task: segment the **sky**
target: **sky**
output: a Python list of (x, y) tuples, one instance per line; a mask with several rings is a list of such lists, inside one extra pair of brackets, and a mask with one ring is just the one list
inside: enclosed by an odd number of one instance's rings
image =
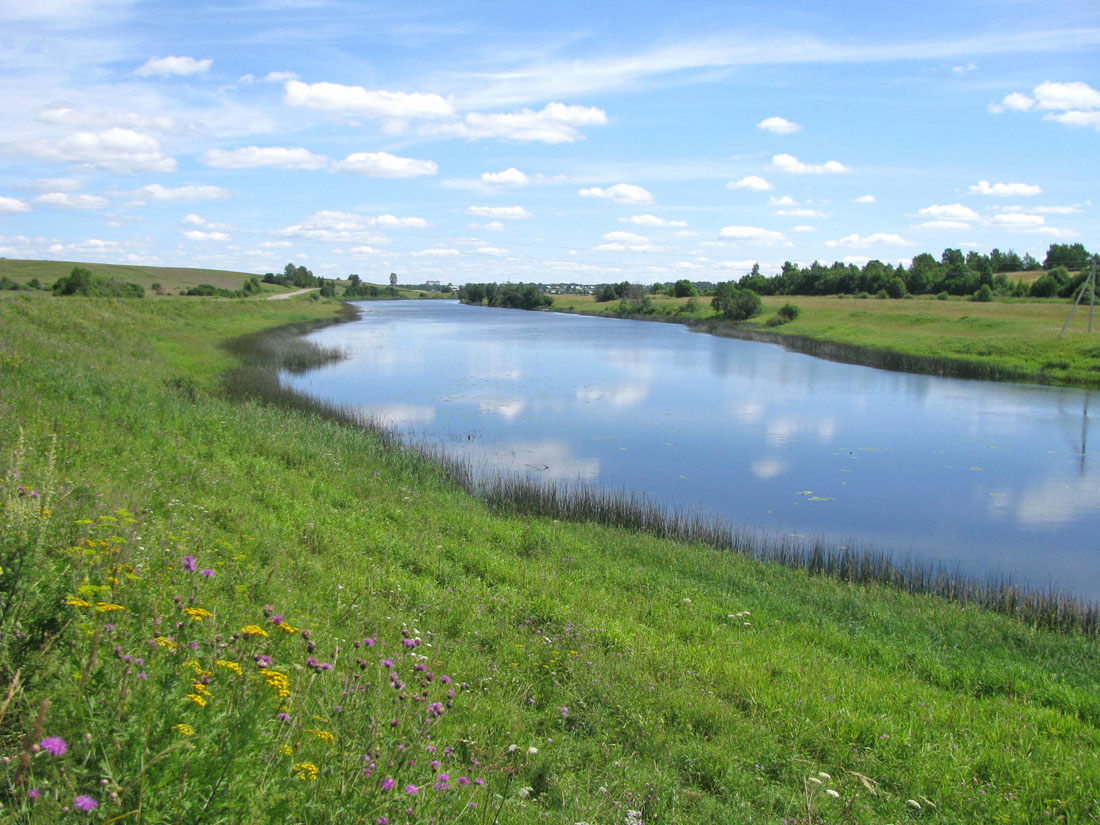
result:
[(393, 271), (401, 283), (495, 281), (603, 283), (738, 279), (756, 263), (769, 274), (786, 262), (906, 262), (920, 252), (1013, 250), (1042, 259), (1051, 242), (1100, 247), (1100, 4), (1089, 0), (977, 0), (757, 2), (393, 2), (322, 0), (188, 2), (152, 0), (0, 0), (0, 257), (229, 269), (262, 274), (294, 261), (319, 275), (385, 282)]

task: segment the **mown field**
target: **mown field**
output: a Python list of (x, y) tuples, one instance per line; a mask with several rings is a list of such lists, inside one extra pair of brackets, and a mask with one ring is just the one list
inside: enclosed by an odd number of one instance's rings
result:
[(63, 299), (14, 293), (0, 299), (0, 798), (7, 822), (347, 823), (824, 823), (1095, 822), (1100, 804), (1100, 654), (1095, 637), (1037, 629), (1015, 619), (882, 586), (859, 586), (630, 531), (491, 511), (452, 482), (441, 468), (366, 430), (254, 400), (229, 401), (222, 377), (242, 362), (219, 342), (279, 324), (333, 318), (339, 305), (321, 301)]
[[(1093, 334), (1087, 333), (1089, 306), (1079, 306), (1063, 338), (1058, 336), (1072, 305), (1060, 299), (1001, 300), (985, 303), (956, 299), (943, 301), (932, 298), (887, 299), (822, 296), (772, 296), (763, 298), (764, 312), (742, 325), (745, 334), (772, 339), (805, 350), (797, 339), (805, 338), (873, 352), (898, 353), (929, 360), (925, 371), (951, 373), (954, 362), (980, 363), (985, 370), (997, 370), (1009, 379), (1081, 386), (1100, 386), (1100, 310), (1094, 315)], [(684, 309), (692, 299), (659, 297), (650, 299), (661, 315), (698, 322), (713, 315), (708, 298), (696, 297), (694, 311)], [(590, 313), (619, 312), (619, 302), (596, 303), (591, 296), (555, 296), (554, 309)], [(797, 306), (801, 312), (793, 322), (770, 328), (764, 326), (780, 306), (789, 302)], [(838, 353), (838, 360), (849, 359)]]

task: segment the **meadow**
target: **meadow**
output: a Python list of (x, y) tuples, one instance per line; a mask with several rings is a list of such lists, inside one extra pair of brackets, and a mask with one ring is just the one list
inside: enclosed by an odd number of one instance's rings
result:
[[(1088, 305), (1079, 306), (1063, 338), (1059, 334), (1072, 305), (1064, 299), (1007, 299), (983, 303), (960, 299), (938, 300), (932, 297), (897, 299), (863, 299), (846, 296), (763, 296), (763, 313), (747, 322), (729, 323), (716, 319), (707, 298), (652, 297), (655, 314), (635, 317), (683, 321), (703, 331), (777, 343), (802, 352), (843, 361), (906, 371), (996, 380), (1007, 380), (1089, 387), (1100, 386), (1100, 314), (1094, 317), (1093, 334), (1088, 333)], [(591, 296), (555, 296), (554, 310), (620, 315), (620, 302), (596, 303)], [(768, 327), (768, 322), (786, 302), (800, 308), (799, 316), (789, 323)]]
[(262, 330), (335, 321), (342, 305), (319, 300), (64, 299), (19, 292), (0, 299), (0, 802), (10, 822), (596, 823), (1093, 822), (1100, 806), (1100, 657), (1095, 636), (883, 585), (844, 581), (645, 531), (527, 513), (469, 495), (452, 469), (400, 447), (393, 438), (278, 391), (271, 359), (299, 368), (340, 354), (257, 346)]

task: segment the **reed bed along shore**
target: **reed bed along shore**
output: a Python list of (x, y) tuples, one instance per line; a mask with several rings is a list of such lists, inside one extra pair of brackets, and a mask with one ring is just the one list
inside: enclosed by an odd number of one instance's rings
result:
[[(440, 466), (455, 483), (499, 512), (604, 525), (707, 546), (856, 584), (882, 584), (911, 593), (937, 596), (1015, 617), (1033, 626), (1100, 635), (1100, 604), (1054, 587), (1021, 584), (1004, 575), (977, 576), (941, 563), (932, 563), (911, 556), (901, 557), (876, 548), (781, 536), (769, 536), (715, 518), (685, 513), (633, 492), (601, 490), (590, 485), (551, 483), (515, 474), (482, 474), (439, 447), (403, 447), (399, 434), (356, 413), (287, 388), (278, 378), (278, 369), (300, 372), (341, 358), (339, 351), (320, 348), (301, 336), (315, 326), (295, 325), (249, 335), (228, 345), (247, 362), (226, 374), (225, 388), (232, 397), (250, 398), (317, 414), (348, 425), (370, 429), (394, 450), (412, 450)], [(961, 367), (960, 363), (945, 359), (933, 365), (932, 359), (884, 351), (868, 350), (810, 338), (794, 338), (795, 345), (818, 357), (840, 356), (840, 350), (851, 350), (846, 355), (866, 358), (869, 365), (920, 372)], [(725, 322), (710, 321), (691, 325), (707, 333), (770, 341), (769, 334)], [(990, 367), (991, 372), (965, 375), (970, 378), (1008, 377)], [(354, 315), (344, 314), (340, 320), (352, 320)]]

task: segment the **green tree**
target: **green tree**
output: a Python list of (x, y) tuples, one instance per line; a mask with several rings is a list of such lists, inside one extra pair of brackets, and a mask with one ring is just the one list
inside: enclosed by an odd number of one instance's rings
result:
[(748, 319), (760, 313), (762, 305), (759, 295), (750, 289), (740, 289), (734, 281), (717, 284), (711, 306), (727, 320), (739, 321)]
[(698, 291), (692, 282), (686, 279), (676, 280), (673, 286), (673, 296), (678, 298), (685, 297), (692, 297), (697, 295)]

